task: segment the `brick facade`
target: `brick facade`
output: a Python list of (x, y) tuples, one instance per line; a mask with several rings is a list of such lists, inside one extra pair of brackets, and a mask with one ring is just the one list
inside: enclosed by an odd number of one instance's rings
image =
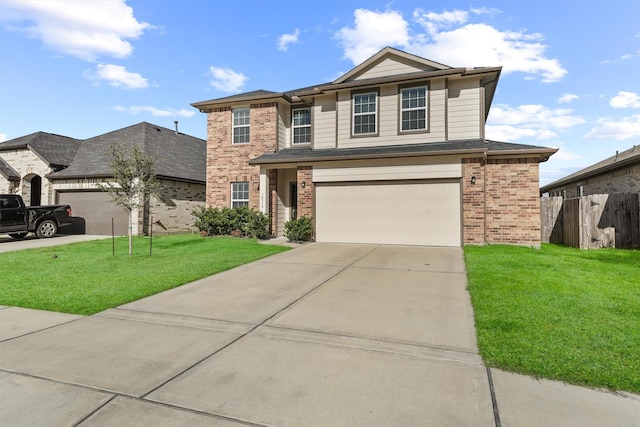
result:
[[(313, 198), (315, 187), (312, 181), (312, 166), (299, 166), (297, 169), (297, 183), (298, 181), (297, 189), (298, 193), (297, 198), (297, 205), (298, 217), (305, 216), (313, 217), (313, 206), (314, 198)], [(301, 188), (304, 181), (305, 187)]]
[(539, 187), (539, 162), (538, 158), (504, 159), (497, 159), (493, 160), (489, 158), (486, 167), (487, 184), (486, 189), (486, 218), (485, 227), (486, 243), (501, 243), (525, 245), (538, 247), (540, 243), (540, 207), (538, 191)]
[[(35, 176), (40, 176), (41, 180), (40, 205), (54, 204), (53, 196), (53, 192), (49, 181), (44, 176), (53, 171), (50, 166), (29, 149), (18, 149), (3, 151), (1, 155), (5, 162), (8, 164), (20, 175), (21, 179), (20, 183), (6, 183), (4, 191), (11, 193), (17, 193), (21, 195), (27, 205), (31, 205), (31, 179)], [(5, 182), (4, 178), (0, 178)]]
[(212, 109), (208, 112), (207, 165), (206, 205), (216, 207), (231, 207), (231, 183), (236, 182), (249, 182), (249, 207), (259, 209), (260, 189), (259, 191), (260, 167), (249, 165), (248, 161), (267, 152), (274, 152), (277, 148), (277, 135), (278, 113), (276, 103), (250, 104), (250, 142), (245, 144), (232, 144), (232, 109), (228, 107)]
[[(488, 159), (485, 164), (484, 158), (463, 159), (463, 244), (476, 244), (493, 243), (525, 245), (539, 247), (540, 243), (540, 206), (537, 191), (539, 187), (539, 162), (538, 158), (522, 159)], [(475, 184), (471, 184), (472, 175), (476, 177)]]
[(558, 195), (567, 198), (572, 198), (579, 197), (579, 193), (578, 186), (583, 185), (583, 195), (623, 193), (636, 193), (640, 192), (640, 163), (626, 166), (590, 177), (581, 179), (556, 187), (551, 188), (547, 191), (554, 196)]
[[(463, 185), (462, 189), (463, 217), (463, 244), (483, 244), (485, 241), (485, 189), (486, 182), (485, 177), (485, 160), (482, 158), (473, 158), (469, 159), (463, 159)], [(472, 177), (475, 177), (475, 183), (472, 183)]]
[(205, 206), (205, 184), (190, 183), (168, 180), (159, 180), (163, 188), (160, 199), (153, 197), (150, 201), (147, 208), (144, 213), (139, 219), (141, 234), (149, 234), (149, 225), (152, 216), (155, 224), (153, 230), (154, 234), (163, 234), (187, 232), (194, 231), (193, 223), (194, 219), (192, 212), (196, 209)]

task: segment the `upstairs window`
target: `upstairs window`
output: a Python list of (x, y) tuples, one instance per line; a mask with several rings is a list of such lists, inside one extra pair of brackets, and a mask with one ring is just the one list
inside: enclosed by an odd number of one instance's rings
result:
[(353, 95), (353, 135), (358, 135), (377, 134), (377, 93), (373, 92), (371, 93), (363, 93)]
[(236, 208), (249, 205), (249, 182), (233, 182), (231, 185), (231, 207)]
[(250, 108), (238, 108), (233, 110), (233, 144), (241, 144), (250, 142)]
[(427, 92), (426, 87), (417, 87), (413, 88), (401, 89), (401, 131), (418, 131), (427, 129)]
[(293, 144), (307, 144), (311, 142), (311, 108), (301, 108), (299, 109), (294, 109), (292, 113)]

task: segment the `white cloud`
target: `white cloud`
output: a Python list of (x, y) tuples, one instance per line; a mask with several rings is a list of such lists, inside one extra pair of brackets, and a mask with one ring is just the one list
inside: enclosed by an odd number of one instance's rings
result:
[(290, 44), (294, 44), (298, 42), (298, 38), (300, 33), (300, 29), (295, 29), (294, 33), (292, 34), (284, 34), (279, 37), (278, 42), (278, 50), (287, 51)]
[(94, 72), (85, 73), (85, 77), (95, 80), (103, 80), (113, 87), (129, 89), (143, 89), (149, 87), (148, 80), (137, 73), (127, 71), (125, 67), (111, 64), (98, 64)]
[(637, 93), (624, 91), (619, 91), (617, 96), (613, 97), (610, 101), (610, 106), (614, 108), (640, 108), (640, 97)]
[(222, 68), (211, 66), (210, 71), (211, 75), (214, 79), (209, 82), (213, 87), (221, 91), (231, 93), (240, 91), (248, 78), (241, 73), (238, 73), (229, 68)]
[(561, 131), (575, 126), (584, 123), (584, 119), (573, 114), (573, 109), (549, 109), (541, 105), (532, 104), (513, 107), (506, 105), (496, 105), (491, 109), (486, 128), (486, 134), (488, 139), (507, 141), (512, 141), (524, 138), (531, 138), (547, 140), (557, 137), (557, 131)]
[(587, 139), (607, 139), (619, 141), (635, 137), (640, 137), (640, 115), (634, 115), (618, 120), (604, 118), (598, 119), (598, 126), (593, 129), (583, 137)]
[(146, 29), (153, 28), (150, 24), (136, 20), (131, 7), (127, 6), (125, 0), (96, 1), (52, 0), (29, 1), (19, 0), (3, 0), (3, 20), (9, 23), (8, 28), (25, 33), (28, 37), (40, 40), (47, 48), (86, 60), (93, 61), (101, 55), (122, 58), (129, 56), (134, 49), (128, 40), (139, 38)]
[(3, 133), (0, 133), (0, 142), (6, 141), (8, 139), (7, 134)]
[(354, 28), (344, 27), (338, 31), (336, 35), (344, 48), (344, 56), (355, 64), (359, 64), (386, 46), (407, 46), (410, 40), (409, 33), (409, 26), (400, 13), (395, 11), (377, 12), (364, 9), (356, 9), (354, 13)]
[(579, 100), (580, 98), (579, 96), (575, 94), (565, 93), (558, 99), (558, 103), (569, 103), (575, 100)]
[(400, 13), (395, 11), (378, 12), (365, 9), (357, 9), (354, 14), (354, 27), (343, 27), (336, 35), (344, 47), (345, 57), (358, 64), (386, 46), (400, 47), (412, 53), (454, 66), (502, 66), (505, 74), (517, 72), (525, 73), (528, 78), (540, 77), (543, 82), (555, 82), (563, 78), (567, 71), (557, 59), (547, 57), (542, 35), (523, 31), (502, 31), (487, 24), (469, 22), (475, 15), (495, 13), (493, 9), (454, 10), (436, 13), (418, 8), (413, 12), (413, 20), (420, 27), (413, 29)]
[(117, 105), (114, 108), (115, 111), (127, 113), (134, 115), (138, 115), (141, 113), (148, 113), (156, 117), (166, 117), (170, 116), (177, 117), (190, 117), (194, 115), (195, 111), (188, 110), (182, 109), (178, 110), (172, 109), (161, 109), (151, 106), (132, 106), (126, 107)]

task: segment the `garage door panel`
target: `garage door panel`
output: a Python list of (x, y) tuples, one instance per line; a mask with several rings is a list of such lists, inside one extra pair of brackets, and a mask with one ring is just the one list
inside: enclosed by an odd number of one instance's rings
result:
[(430, 245), (439, 246), (460, 246), (461, 237), (460, 196), (460, 181), (403, 181), (401, 182), (351, 183), (317, 184), (316, 192), (316, 224), (318, 241), (332, 242)]
[(58, 196), (58, 200), (60, 204), (69, 204), (72, 209), (74, 218), (84, 220), (86, 234), (109, 235), (112, 233), (112, 219), (113, 217), (115, 235), (126, 235), (128, 227), (128, 214), (124, 209), (113, 202), (109, 193), (97, 191), (85, 191), (79, 192), (75, 192), (60, 192)]

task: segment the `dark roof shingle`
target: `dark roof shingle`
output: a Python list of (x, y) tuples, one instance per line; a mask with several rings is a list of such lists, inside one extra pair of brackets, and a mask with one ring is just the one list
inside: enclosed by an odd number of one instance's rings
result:
[(16, 171), (7, 163), (0, 157), (0, 175), (1, 175), (6, 179), (10, 181), (18, 181), (20, 180), (20, 176), (18, 172)]
[(43, 132), (37, 132), (31, 134), (0, 143), (0, 151), (6, 150), (23, 149), (29, 148), (44, 161), (48, 164), (55, 166), (67, 166), (71, 164), (82, 142), (83, 141), (64, 136)]
[(85, 140), (79, 150), (72, 164), (67, 169), (47, 175), (53, 179), (88, 177), (107, 177), (112, 175), (110, 163), (109, 150), (113, 143), (134, 144), (138, 145), (143, 151), (156, 157), (156, 174), (160, 177), (203, 183), (206, 181), (206, 141), (201, 139), (148, 123), (144, 122), (104, 134)]
[(312, 149), (308, 147), (299, 147), (285, 149), (272, 153), (267, 153), (251, 160), (249, 164), (290, 163), (304, 161), (316, 161), (365, 158), (379, 158), (447, 154), (454, 154), (468, 152), (486, 152), (490, 154), (505, 154), (528, 153), (540, 155), (542, 162), (557, 150), (543, 147), (503, 142), (481, 139), (470, 139), (454, 141), (430, 143), (357, 148), (329, 149)]

